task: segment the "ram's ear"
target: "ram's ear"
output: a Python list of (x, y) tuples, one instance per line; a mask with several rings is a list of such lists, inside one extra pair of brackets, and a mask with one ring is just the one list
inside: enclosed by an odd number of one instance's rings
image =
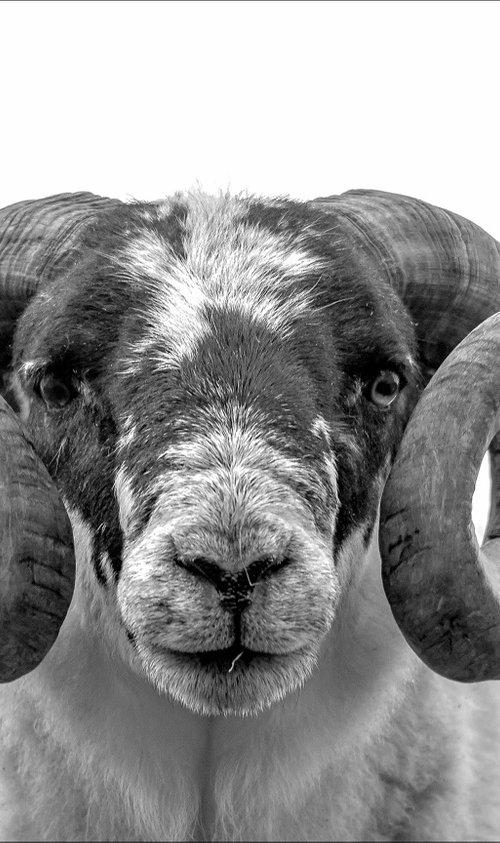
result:
[[(28, 435), (9, 405), (0, 396), (0, 681), (10, 681), (33, 669), (43, 658), (54, 641), (70, 604), (74, 578), (74, 558), (70, 524), (57, 490), (31, 444)], [(100, 214), (123, 203), (85, 193), (59, 195), (39, 200), (22, 202), (0, 210), (0, 391), (14, 403), (9, 388), (12, 351), (17, 321), (30, 299), (38, 293), (43, 295), (44, 285), (61, 275), (77, 260), (83, 236), (98, 221)]]
[[(490, 317), (468, 335), (445, 360), (424, 391), (408, 424), (382, 498), (379, 536), (384, 587), (398, 625), (415, 652), (434, 670), (449, 678), (462, 681), (500, 679), (500, 503), (498, 491), (498, 439), (494, 438), (500, 428), (500, 317), (500, 312)], [(472, 498), (482, 459), (493, 439), (492, 503), (485, 544), (479, 548), (472, 520)]]

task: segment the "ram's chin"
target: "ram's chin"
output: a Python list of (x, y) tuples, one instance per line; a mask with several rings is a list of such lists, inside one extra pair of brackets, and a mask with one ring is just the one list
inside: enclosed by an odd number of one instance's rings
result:
[(234, 647), (214, 652), (186, 653), (167, 651), (160, 654), (150, 654), (143, 660), (143, 668), (158, 691), (197, 714), (208, 716), (221, 715), (256, 716), (301, 687), (311, 674), (317, 662), (317, 655), (311, 651), (301, 650), (285, 654), (259, 653), (240, 647)]

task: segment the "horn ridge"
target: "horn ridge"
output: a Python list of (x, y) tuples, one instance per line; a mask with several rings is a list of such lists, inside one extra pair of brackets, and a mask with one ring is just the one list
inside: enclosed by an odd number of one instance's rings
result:
[(2, 456), (0, 479), (0, 626), (0, 682), (9, 682), (32, 670), (39, 664), (55, 641), (71, 601), (74, 579), (74, 555), (71, 525), (58, 492), (45, 467), (36, 454), (23, 426), (7, 403), (0, 396), (0, 452)]
[[(496, 313), (472, 331), (449, 356), (433, 377), (424, 391), (410, 420), (382, 496), (379, 540), (384, 588), (396, 620), (409, 644), (427, 665), (448, 678), (467, 682), (500, 678), (500, 539), (490, 538), (479, 549), (472, 521), (472, 497), (483, 455), (492, 441), (496, 453), (500, 423), (500, 313)], [(500, 515), (496, 485), (487, 537), (497, 535)]]
[(88, 192), (58, 194), (46, 198), (15, 203), (0, 210), (0, 372), (5, 372), (10, 364), (12, 338), (16, 322), (30, 298), (42, 283), (48, 281), (69, 264), (74, 255), (74, 250), (84, 230), (100, 213), (114, 206), (121, 205), (120, 201), (97, 196)]
[(353, 243), (357, 255), (358, 271), (382, 274), (407, 306), (414, 322), (423, 362), (435, 370), (449, 353), (475, 326), (500, 309), (500, 244), (482, 229), (462, 216), (410, 197), (380, 191), (354, 190), (337, 196), (325, 197), (312, 203), (336, 217), (339, 236)]

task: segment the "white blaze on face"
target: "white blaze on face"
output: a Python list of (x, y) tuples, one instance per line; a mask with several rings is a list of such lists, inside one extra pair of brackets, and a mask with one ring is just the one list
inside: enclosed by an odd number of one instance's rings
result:
[(139, 278), (150, 294), (147, 316), (149, 328), (144, 337), (130, 348), (130, 360), (121, 367), (124, 374), (132, 374), (153, 345), (165, 345), (156, 363), (168, 367), (175, 366), (181, 359), (191, 357), (208, 327), (202, 317), (202, 310), (207, 298), (196, 279), (179, 266), (178, 260), (166, 241), (155, 232), (144, 231), (130, 242), (120, 260), (122, 268), (128, 269), (131, 283), (138, 283), (135, 279)]
[[(283, 234), (276, 234), (244, 222), (250, 204), (248, 200), (228, 197), (212, 197), (197, 193), (173, 198), (187, 206), (184, 241), (185, 256), (179, 257), (157, 232), (146, 231), (134, 237), (120, 258), (120, 270), (135, 284), (138, 277), (151, 293), (146, 315), (148, 325), (147, 334), (130, 349), (130, 360), (123, 370), (132, 374), (152, 344), (162, 349), (154, 353), (159, 370), (176, 367), (181, 360), (192, 358), (201, 341), (210, 333), (205, 306), (234, 309), (273, 332), (286, 337), (294, 320), (313, 310), (313, 300), (309, 290), (299, 290), (293, 282), (297, 277), (318, 276), (324, 267), (323, 262)], [(171, 207), (167, 202), (163, 208), (166, 217)]]
[(122, 466), (117, 472), (114, 485), (116, 498), (118, 502), (120, 527), (125, 537), (132, 527), (136, 510), (136, 502), (131, 481), (125, 469)]

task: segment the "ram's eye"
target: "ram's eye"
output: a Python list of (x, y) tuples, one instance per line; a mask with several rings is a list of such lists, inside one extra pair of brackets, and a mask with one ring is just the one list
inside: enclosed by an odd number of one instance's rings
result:
[(398, 374), (390, 370), (383, 370), (368, 384), (367, 396), (371, 402), (382, 409), (388, 408), (396, 398), (400, 389), (401, 383)]
[(49, 409), (60, 409), (68, 405), (78, 393), (78, 383), (75, 377), (71, 374), (62, 376), (49, 372), (42, 376), (36, 387), (36, 391)]

